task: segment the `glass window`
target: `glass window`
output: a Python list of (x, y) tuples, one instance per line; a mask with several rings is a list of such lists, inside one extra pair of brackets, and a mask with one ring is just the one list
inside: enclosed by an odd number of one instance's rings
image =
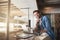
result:
[(0, 40), (6, 40), (7, 34), (6, 36), (7, 32), (7, 21), (8, 9), (8, 0), (0, 0)]

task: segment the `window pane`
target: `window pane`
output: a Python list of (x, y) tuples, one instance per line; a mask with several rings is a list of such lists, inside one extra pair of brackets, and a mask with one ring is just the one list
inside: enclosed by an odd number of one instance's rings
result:
[(6, 40), (7, 28), (7, 20), (8, 8), (8, 0), (0, 0), (0, 40)]

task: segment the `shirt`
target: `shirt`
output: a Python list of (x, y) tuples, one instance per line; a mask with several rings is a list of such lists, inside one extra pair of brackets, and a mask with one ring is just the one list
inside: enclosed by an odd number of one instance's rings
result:
[(55, 36), (54, 32), (53, 32), (51, 27), (51, 23), (48, 17), (47, 16), (43, 16), (41, 17), (42, 23), (41, 24), (45, 31), (46, 30), (48, 31), (46, 32), (50, 37), (52, 40), (55, 40)]

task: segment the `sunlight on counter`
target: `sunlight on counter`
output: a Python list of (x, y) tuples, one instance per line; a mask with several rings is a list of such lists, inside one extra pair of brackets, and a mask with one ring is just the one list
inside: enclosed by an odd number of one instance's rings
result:
[[(21, 29), (20, 24), (18, 24), (10, 23), (9, 26), (9, 32), (18, 31), (18, 30), (22, 30), (22, 27)], [(6, 23), (0, 22), (0, 32), (4, 32), (3, 33), (7, 31)], [(18, 28), (18, 26), (19, 26), (19, 27)]]

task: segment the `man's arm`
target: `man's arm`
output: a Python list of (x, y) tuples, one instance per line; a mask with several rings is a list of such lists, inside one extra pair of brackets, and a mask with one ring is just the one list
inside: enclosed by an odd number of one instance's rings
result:
[(45, 28), (46, 26), (45, 30), (49, 30), (50, 32), (51, 28), (51, 23), (48, 17), (46, 16), (44, 16)]
[(51, 30), (51, 24), (49, 18), (46, 16), (44, 16), (43, 19), (44, 23), (43, 21), (44, 29), (43, 28), (42, 32), (48, 32), (46, 31)]

